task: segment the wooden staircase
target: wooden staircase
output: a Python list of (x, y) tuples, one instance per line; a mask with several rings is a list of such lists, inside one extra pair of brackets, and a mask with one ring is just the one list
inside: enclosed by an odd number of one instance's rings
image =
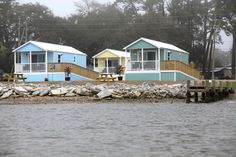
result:
[(175, 70), (180, 71), (189, 75), (195, 78), (200, 79), (202, 78), (200, 71), (199, 71), (196, 69), (195, 69), (184, 63), (179, 61), (161, 61), (161, 70)]
[(49, 63), (48, 66), (48, 72), (64, 72), (64, 69), (68, 67), (71, 68), (71, 73), (73, 73), (87, 78), (92, 80), (96, 80), (96, 79), (99, 75), (99, 73), (94, 71), (77, 65), (72, 63)]

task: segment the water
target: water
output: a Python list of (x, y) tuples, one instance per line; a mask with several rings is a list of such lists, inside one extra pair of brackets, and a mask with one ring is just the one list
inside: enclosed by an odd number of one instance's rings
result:
[(0, 156), (7, 157), (47, 157), (51, 156), (60, 157), (88, 157), (92, 156), (97, 157), (155, 157), (159, 156), (164, 157), (236, 157), (236, 102), (232, 101), (225, 101), (212, 104), (186, 104), (182, 103), (170, 104), (166, 103), (146, 104), (74, 104), (48, 105), (7, 105), (0, 106)]

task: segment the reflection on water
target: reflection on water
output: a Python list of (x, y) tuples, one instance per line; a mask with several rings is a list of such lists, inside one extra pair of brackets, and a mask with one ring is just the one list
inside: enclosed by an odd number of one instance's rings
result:
[(71, 157), (85, 156), (132, 157), (151, 157), (162, 156), (160, 157), (184, 156), (189, 157), (193, 156), (200, 157), (210, 156), (211, 157), (236, 157), (236, 102), (232, 101), (226, 101), (213, 104), (184, 104), (180, 103), (176, 104), (159, 103), (153, 104), (99, 104), (43, 105), (30, 105), (0, 106), (0, 156), (15, 157), (40, 157), (44, 156)]

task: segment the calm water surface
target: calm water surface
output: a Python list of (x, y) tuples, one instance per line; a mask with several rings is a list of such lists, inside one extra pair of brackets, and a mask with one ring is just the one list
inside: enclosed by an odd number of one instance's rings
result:
[(40, 105), (4, 105), (0, 106), (0, 156), (7, 157), (85, 157), (89, 156), (100, 157), (173, 157), (234, 157), (236, 156), (236, 101), (225, 101), (211, 104), (190, 104), (176, 103), (170, 104), (166, 103), (146, 104), (78, 104)]

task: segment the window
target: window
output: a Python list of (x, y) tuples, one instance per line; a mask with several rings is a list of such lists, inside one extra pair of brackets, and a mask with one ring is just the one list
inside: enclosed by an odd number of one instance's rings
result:
[(171, 52), (169, 50), (167, 53), (167, 60), (171, 60)]
[[(117, 67), (119, 65), (119, 61), (117, 60), (108, 60), (108, 67)], [(105, 66), (107, 67), (107, 62), (105, 62)]]
[(156, 53), (154, 52), (144, 52), (144, 60), (156, 60), (156, 59), (155, 56), (156, 58)]
[(45, 54), (32, 54), (32, 63), (44, 63), (45, 61)]
[(61, 54), (58, 54), (58, 63), (61, 63)]
[(76, 56), (73, 57), (73, 61), (75, 64), (76, 60)]
[(98, 68), (98, 60), (99, 59), (95, 58), (95, 64), (94, 62), (96, 68), (97, 66)]

